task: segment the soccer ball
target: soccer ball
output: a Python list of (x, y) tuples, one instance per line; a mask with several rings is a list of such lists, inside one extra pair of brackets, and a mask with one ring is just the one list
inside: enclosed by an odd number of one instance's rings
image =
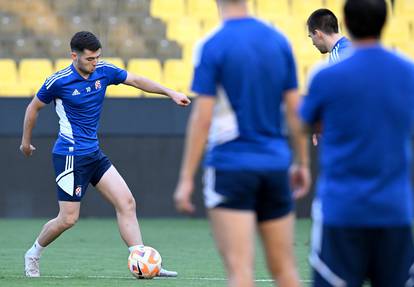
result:
[(151, 279), (158, 275), (161, 269), (162, 258), (157, 250), (151, 247), (147, 246), (143, 246), (136, 249), (131, 252), (128, 258), (128, 267), (133, 276), (139, 279)]

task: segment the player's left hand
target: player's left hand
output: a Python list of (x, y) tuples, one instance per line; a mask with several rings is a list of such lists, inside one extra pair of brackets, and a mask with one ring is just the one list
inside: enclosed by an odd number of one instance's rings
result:
[(194, 187), (194, 183), (192, 179), (181, 179), (178, 184), (175, 191), (173, 196), (176, 208), (179, 212), (191, 214), (195, 212), (195, 207), (191, 201), (191, 197), (193, 192)]
[(191, 102), (189, 98), (184, 94), (179, 92), (171, 91), (169, 94), (170, 98), (177, 104), (181, 106), (188, 106)]
[(304, 197), (308, 192), (310, 188), (311, 184), (311, 177), (309, 167), (306, 165), (302, 165), (294, 163), (290, 168), (289, 170), (290, 182), (291, 187), (293, 191), (293, 196), (296, 200), (297, 199)]
[(25, 157), (28, 157), (32, 156), (33, 153), (36, 149), (33, 145), (29, 144), (21, 144), (19, 148), (21, 152), (22, 152)]

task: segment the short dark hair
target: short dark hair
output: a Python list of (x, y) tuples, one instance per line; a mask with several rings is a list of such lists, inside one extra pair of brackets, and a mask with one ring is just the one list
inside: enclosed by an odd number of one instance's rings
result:
[(327, 34), (331, 34), (338, 33), (339, 31), (338, 22), (337, 18), (331, 10), (323, 8), (315, 11), (310, 15), (307, 21), (308, 30), (313, 33), (315, 30), (319, 30)]
[(373, 37), (379, 39), (387, 17), (387, 8), (386, 4), (384, 0), (347, 0), (344, 7), (344, 12), (346, 25), (349, 31), (353, 38), (358, 39), (368, 38)]
[(102, 47), (100, 42), (98, 38), (92, 33), (87, 31), (80, 31), (75, 34), (72, 38), (70, 42), (70, 46), (72, 51), (77, 52), (84, 52), (85, 49), (95, 52), (96, 51)]

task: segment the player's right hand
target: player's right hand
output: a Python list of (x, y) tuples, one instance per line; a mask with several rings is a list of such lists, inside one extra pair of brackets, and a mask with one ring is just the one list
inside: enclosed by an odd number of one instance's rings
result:
[(28, 144), (21, 144), (20, 147), (20, 151), (22, 152), (25, 157), (29, 157), (32, 156), (34, 150), (35, 152), (36, 148), (32, 145), (30, 144), (26, 145)]
[(194, 213), (195, 209), (194, 205), (191, 201), (191, 197), (193, 192), (194, 185), (193, 180), (187, 179), (188, 180), (182, 179), (181, 179), (178, 184), (174, 193), (174, 200), (177, 211), (190, 214)]
[(304, 197), (309, 191), (312, 182), (309, 168), (307, 165), (293, 164), (290, 168), (289, 170), (290, 184), (293, 191), (293, 195), (294, 199), (298, 199)]

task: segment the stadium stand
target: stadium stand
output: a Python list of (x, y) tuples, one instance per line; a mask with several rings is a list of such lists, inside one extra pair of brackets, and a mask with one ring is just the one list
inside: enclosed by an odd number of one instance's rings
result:
[(258, 16), (266, 20), (273, 21), (274, 21), (279, 18), (284, 18), (289, 16), (290, 12), (289, 0), (285, 0), (276, 1), (268, 0), (257, 0), (256, 5), (256, 12)]
[[(15, 71), (11, 81), (4, 73), (0, 73), (0, 96), (11, 96), (13, 92), (12, 84), (16, 86), (16, 96), (31, 96), (49, 74), (41, 74), (60, 69), (70, 63), (69, 39), (78, 30), (90, 30), (99, 36), (104, 47), (103, 56), (107, 58), (120, 57), (123, 67), (148, 77), (184, 91), (188, 90), (192, 66), (192, 54), (196, 42), (219, 25), (219, 18), (214, 0), (92, 0), (88, 1), (78, 0), (22, 0), (16, 1), (0, 0), (0, 58), (10, 63), (14, 62)], [(305, 86), (306, 74), (322, 57), (315, 52), (308, 37), (305, 22), (310, 13), (317, 8), (326, 7), (334, 11), (341, 21), (342, 15), (341, 8), (343, 0), (248, 0), (248, 4), (253, 14), (262, 18), (281, 30), (288, 36), (296, 55), (301, 86)], [(393, 12), (384, 36), (384, 42), (391, 47), (413, 58), (414, 26), (414, 0), (395, 0)], [(48, 68), (36, 68), (38, 78), (34, 80), (27, 76), (26, 63), (37, 58), (46, 59)], [(110, 96), (137, 96), (136, 91), (116, 87), (107, 91)], [(392, 0), (386, 0), (390, 8)], [(114, 64), (120, 63), (118, 58)]]
[(151, 3), (150, 9), (151, 13), (152, 16), (157, 17), (165, 21), (174, 20), (178, 20), (183, 17), (185, 16), (185, 0), (173, 0), (175, 1), (167, 0), (152, 0)]
[(54, 69), (55, 67), (55, 71), (59, 71), (71, 65), (72, 61), (68, 56), (68, 58), (64, 58), (56, 59)]
[(52, 62), (48, 59), (24, 59), (20, 61), (19, 70), (19, 81), (20, 79), (19, 85), (25, 84), (24, 85), (31, 89), (31, 94), (35, 93), (43, 83), (47, 77), (53, 73), (53, 67)]

